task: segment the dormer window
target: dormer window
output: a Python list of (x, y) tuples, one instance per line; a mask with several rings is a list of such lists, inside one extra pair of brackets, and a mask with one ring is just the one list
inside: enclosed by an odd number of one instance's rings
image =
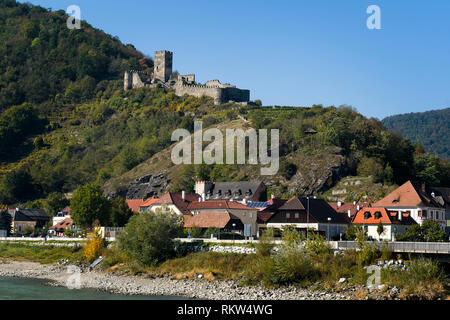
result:
[(369, 211), (365, 211), (367, 212), (364, 212), (364, 219), (368, 219), (372, 216), (371, 215)]
[(375, 219), (380, 219), (382, 215), (380, 211), (376, 211), (378, 212), (375, 212)]
[(230, 189), (226, 192), (226, 196), (231, 196), (232, 195), (232, 191)]

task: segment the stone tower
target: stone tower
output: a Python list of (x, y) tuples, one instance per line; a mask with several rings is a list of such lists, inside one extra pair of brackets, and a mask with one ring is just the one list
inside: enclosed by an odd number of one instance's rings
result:
[(155, 52), (154, 63), (154, 79), (157, 79), (163, 82), (167, 82), (172, 74), (173, 53), (169, 51), (164, 50), (162, 51), (157, 51)]

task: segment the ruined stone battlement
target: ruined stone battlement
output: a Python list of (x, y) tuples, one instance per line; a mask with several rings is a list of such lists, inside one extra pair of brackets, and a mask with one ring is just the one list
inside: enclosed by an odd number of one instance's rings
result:
[(173, 89), (178, 96), (189, 95), (198, 97), (205, 96), (213, 97), (215, 104), (223, 104), (231, 101), (234, 102), (246, 103), (250, 101), (250, 91), (236, 88), (236, 86), (228, 84), (223, 84), (218, 80), (212, 80), (208, 81), (204, 84), (195, 83), (195, 74), (179, 75), (174, 79), (172, 72), (173, 53), (167, 50), (155, 51), (154, 70), (152, 75), (136, 70), (131, 70), (124, 73), (124, 91), (144, 87), (155, 87), (160, 84), (167, 88)]

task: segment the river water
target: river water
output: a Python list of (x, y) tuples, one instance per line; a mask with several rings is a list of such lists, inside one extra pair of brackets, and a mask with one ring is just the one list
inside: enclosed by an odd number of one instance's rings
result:
[(65, 287), (55, 287), (47, 285), (48, 281), (36, 279), (15, 278), (7, 277), (0, 277), (0, 300), (182, 300), (182, 297), (152, 296), (131, 296), (116, 294), (112, 294), (91, 289), (71, 290)]

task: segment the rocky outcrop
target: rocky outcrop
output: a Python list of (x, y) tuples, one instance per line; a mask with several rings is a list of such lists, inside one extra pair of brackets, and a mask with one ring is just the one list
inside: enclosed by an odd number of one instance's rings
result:
[(129, 184), (127, 188), (126, 195), (126, 199), (146, 199), (160, 196), (168, 191), (168, 186), (171, 181), (167, 178), (168, 170), (165, 170), (156, 174), (149, 174), (139, 178)]

